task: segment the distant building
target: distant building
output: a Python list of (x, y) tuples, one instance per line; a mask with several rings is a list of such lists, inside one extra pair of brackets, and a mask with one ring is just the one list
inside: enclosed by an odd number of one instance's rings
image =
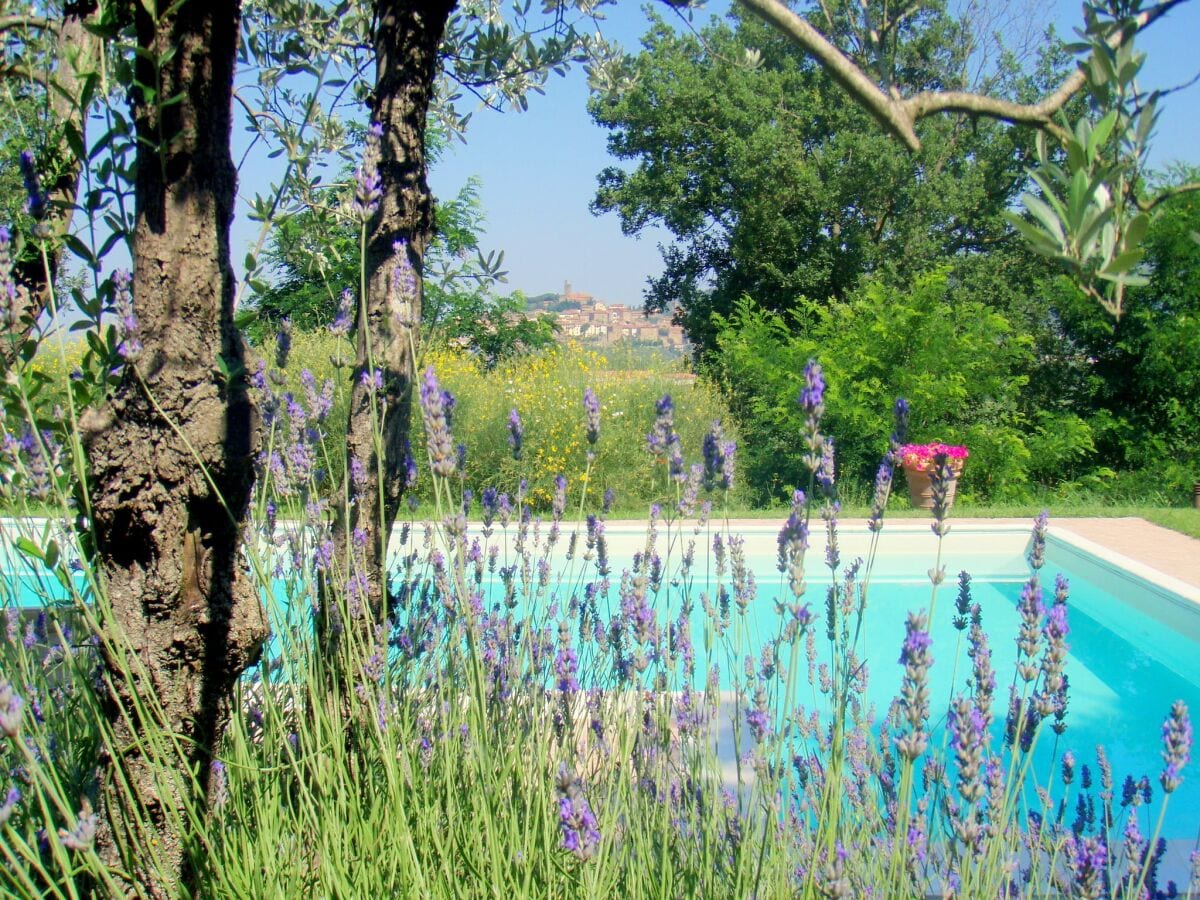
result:
[(589, 343), (608, 345), (621, 341), (659, 346), (677, 352), (685, 352), (689, 349), (682, 328), (672, 323), (670, 314), (645, 314), (642, 310), (619, 304), (599, 302), (593, 295), (573, 290), (571, 283), (567, 281), (561, 294), (545, 294), (528, 300), (529, 312), (555, 312), (561, 336)]

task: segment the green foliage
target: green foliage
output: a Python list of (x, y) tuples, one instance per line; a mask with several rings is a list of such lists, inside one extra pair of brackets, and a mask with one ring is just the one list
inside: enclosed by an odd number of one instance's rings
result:
[[(1138, 270), (1146, 252), (1141, 242), (1150, 224), (1154, 204), (1139, 197), (1150, 139), (1157, 116), (1158, 91), (1144, 93), (1137, 80), (1146, 56), (1134, 47), (1142, 0), (1110, 0), (1084, 6), (1085, 25), (1075, 49), (1087, 53), (1079, 65), (1086, 77), (1087, 109), (1072, 123), (1061, 114), (1056, 143), (1051, 145), (1045, 132), (1038, 132), (1036, 165), (1029, 172), (1039, 191), (1024, 193), (1021, 198), (1032, 222), (1009, 211), (1006, 215), (1035, 251), (1059, 263), (1090, 298), (1119, 319), (1128, 287), (1146, 284), (1144, 274)], [(1115, 47), (1109, 42), (1118, 35), (1124, 36)]]
[(945, 271), (918, 276), (907, 291), (872, 280), (846, 301), (822, 305), (809, 303), (786, 319), (743, 300), (732, 319), (720, 319), (714, 370), (728, 392), (748, 441), (748, 478), (764, 498), (807, 483), (799, 442), (802, 420), (796, 401), (805, 362), (812, 357), (822, 363), (828, 381), (826, 431), (836, 438), (839, 476), (852, 481), (869, 482), (885, 450), (892, 427), (892, 407), (897, 397), (907, 398), (912, 409), (910, 440), (966, 444), (971, 452), (959, 489), (967, 499), (1018, 496), (1029, 475), (1030, 455), (1020, 401), (1031, 353), (1031, 340), (989, 305), (951, 292)]
[[(632, 234), (653, 223), (664, 225), (677, 239), (665, 252), (665, 273), (651, 285), (646, 304), (661, 309), (678, 304), (689, 335), (705, 351), (713, 346), (712, 312), (730, 316), (738, 299), (749, 294), (762, 309), (785, 313), (803, 296), (818, 301), (846, 299), (865, 273), (887, 273), (902, 280), (940, 264), (960, 265), (980, 250), (1005, 250), (1014, 240), (1001, 215), (1015, 190), (1032, 143), (1030, 135), (992, 123), (947, 116), (921, 122), (923, 152), (914, 157), (885, 135), (822, 69), (786, 39), (755, 18), (732, 16), (733, 22), (709, 24), (701, 33), (679, 35), (658, 19), (643, 41), (644, 51), (627, 62), (629, 83), (624, 91), (592, 100), (595, 121), (610, 130), (609, 152), (635, 164), (631, 170), (613, 167), (601, 173), (593, 210), (618, 213), (624, 232)], [(909, 91), (962, 86), (967, 26), (936, 8), (917, 10), (900, 31), (889, 76)], [(1031, 91), (1036, 82), (1003, 65), (996, 71), (996, 93), (1015, 97)], [(853, 44), (847, 23), (830, 37), (845, 49)]]
[[(1130, 288), (1125, 296), (1125, 314), (1114, 322), (1089, 296), (1064, 280), (1055, 284), (1054, 303), (1061, 312), (1062, 329), (1079, 354), (1088, 361), (1082, 410), (1095, 432), (1098, 457), (1103, 464), (1117, 470), (1143, 469), (1156, 475), (1165, 491), (1181, 498), (1200, 472), (1200, 246), (1191, 235), (1200, 230), (1200, 195), (1187, 192), (1162, 203), (1144, 239), (1146, 285)], [(1181, 166), (1164, 179), (1163, 189), (1195, 180), (1200, 171)]]
[(554, 316), (546, 314), (526, 317), (524, 296), (519, 291), (505, 297), (491, 297), (477, 290), (451, 289), (441, 291), (436, 338), (464, 348), (478, 359), (483, 368), (489, 370), (505, 359), (548, 348), (554, 344), (557, 331)]

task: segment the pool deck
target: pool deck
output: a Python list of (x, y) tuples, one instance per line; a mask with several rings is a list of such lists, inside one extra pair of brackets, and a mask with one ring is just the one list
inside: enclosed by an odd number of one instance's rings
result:
[(1052, 521), (1052, 527), (1069, 531), (1106, 549), (1125, 556), (1194, 587), (1200, 588), (1200, 540), (1188, 536), (1135, 517), (1119, 518), (1065, 518)]

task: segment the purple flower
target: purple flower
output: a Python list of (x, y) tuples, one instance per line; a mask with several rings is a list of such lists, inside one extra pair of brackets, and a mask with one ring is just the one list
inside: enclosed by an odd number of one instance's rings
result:
[(924, 613), (909, 612), (906, 622), (906, 636), (899, 661), (905, 667), (900, 696), (900, 706), (910, 727), (910, 733), (897, 739), (897, 747), (903, 757), (911, 761), (924, 752), (929, 738), (923, 729), (929, 714), (928, 670), (933, 661), (930, 651), (932, 640), (926, 626), (926, 617)]
[(1035, 519), (1032, 535), (1032, 540), (1029, 555), (1029, 565), (1036, 571), (1044, 565), (1045, 557), (1046, 535), (1049, 515), (1047, 510), (1043, 510)]
[(393, 243), (393, 252), (395, 259), (391, 282), (392, 292), (403, 312), (397, 314), (398, 323), (402, 326), (410, 326), (414, 324), (411, 317), (412, 304), (419, 295), (417, 273), (410, 260), (408, 242), (402, 239)]
[(0, 807), (0, 828), (7, 822), (13, 813), (21, 797), (20, 791), (15, 787), (11, 787), (8, 792), (5, 801)]
[(334, 546), (331, 540), (326, 539), (320, 543), (314, 555), (314, 560), (316, 568), (320, 571), (329, 571), (332, 566), (334, 555)]
[(358, 456), (352, 455), (349, 460), (351, 481), (355, 488), (360, 492), (367, 486), (368, 480), (368, 474), (366, 464)]
[(229, 800), (227, 773), (224, 763), (218, 759), (213, 759), (210, 765), (210, 793), (214, 807), (223, 807)]
[(584, 389), (583, 402), (585, 413), (586, 432), (587, 440), (590, 445), (595, 445), (599, 437), (601, 422), (600, 404), (596, 395), (590, 386)]
[(83, 851), (90, 849), (94, 841), (98, 824), (98, 816), (91, 809), (90, 803), (85, 800), (83, 808), (79, 813), (76, 826), (70, 831), (60, 828), (57, 834), (63, 846), (70, 850)]
[(582, 860), (590, 859), (596, 854), (601, 837), (596, 819), (584, 794), (582, 784), (564, 764), (559, 770), (558, 781), (560, 826), (563, 836), (561, 847)]
[[(403, 464), (405, 472), (405, 478), (403, 490), (408, 491), (414, 490), (417, 486), (419, 475), (416, 461), (413, 455), (410, 442), (406, 440), (404, 446)], [(416, 498), (410, 497), (410, 500)]]
[(18, 315), (17, 300), (21, 290), (12, 278), (11, 233), (7, 227), (0, 226), (0, 328), (11, 327)]
[(279, 324), (279, 329), (276, 336), (276, 367), (282, 369), (286, 367), (292, 344), (292, 324), (289, 318), (284, 317)]
[(677, 507), (681, 515), (685, 517), (691, 516), (695, 510), (699, 500), (699, 493), (703, 482), (704, 470), (702, 464), (694, 464), (689, 467), (680, 500)]
[(446, 409), (446, 400), (449, 395), (441, 390), (434, 370), (431, 365), (425, 372), (420, 389), (420, 399), (429, 455), (434, 474), (447, 478), (453, 476), (456, 470), (456, 457)]
[(19, 156), (19, 167), (23, 177), (26, 194), (25, 210), (37, 221), (44, 219), (48, 211), (48, 200), (41, 188), (39, 178), (32, 153), (28, 150), (23, 150)]
[(499, 495), (495, 488), (490, 486), (483, 489), (480, 500), (481, 506), (483, 528), (490, 530), (495, 517), (498, 511)]
[(684, 480), (685, 476), (683, 460), (679, 437), (674, 429), (674, 406), (670, 395), (665, 395), (656, 403), (656, 421), (653, 429), (647, 436), (647, 450), (659, 458), (667, 458), (670, 476), (679, 481)]
[(554, 488), (552, 500), (552, 513), (555, 521), (561, 520), (565, 512), (567, 496), (567, 489), (568, 485), (567, 480), (564, 475), (560, 474), (554, 478)]
[(958, 580), (959, 588), (956, 598), (956, 615), (952, 621), (953, 627), (961, 632), (966, 629), (970, 621), (969, 615), (973, 605), (970, 586), (971, 578), (970, 573), (964, 570), (960, 572)]
[(13, 690), (12, 685), (0, 678), (0, 732), (13, 739), (17, 738), (21, 724), (23, 701)]
[(111, 279), (113, 294), (113, 307), (118, 319), (118, 330), (122, 340), (117, 352), (127, 361), (136, 359), (142, 352), (143, 347), (140, 337), (140, 329), (134, 308), (131, 288), (132, 278), (127, 270), (115, 270)]
[(815, 480), (821, 492), (826, 498), (831, 499), (835, 496), (835, 472), (834, 443), (832, 439), (825, 439), (822, 444), (821, 457), (815, 473)]
[(379, 123), (372, 123), (367, 131), (362, 162), (355, 174), (355, 193), (352, 208), (362, 222), (367, 222), (377, 210), (382, 196), (382, 181), (378, 169), (381, 158), (381, 142), (383, 135), (383, 126)]
[(704, 479), (703, 483), (706, 490), (710, 491), (718, 487), (724, 490), (732, 489), (734, 471), (734, 457), (736, 449), (736, 443), (724, 440), (724, 434), (720, 420), (715, 420), (703, 439), (702, 448)]
[(332, 334), (339, 336), (348, 335), (353, 319), (353, 296), (352, 291), (348, 288), (343, 290), (340, 296), (338, 308), (329, 329)]
[(811, 358), (806, 365), (804, 371), (805, 385), (801, 390), (797, 402), (807, 417), (815, 423), (819, 421), (824, 411), (824, 395), (826, 387), (821, 366)]
[(804, 592), (804, 556), (809, 544), (809, 529), (802, 512), (793, 511), (779, 533), (777, 541), (778, 546), (777, 569), (788, 574), (790, 587), (794, 596), (798, 599)]
[(578, 692), (580, 687), (578, 680), (578, 657), (574, 648), (567, 646), (559, 650), (554, 662), (554, 668), (558, 690), (563, 694), (572, 695)]
[(884, 514), (894, 477), (894, 466), (890, 458), (885, 458), (877, 470), (871, 511), (868, 521), (868, 526), (871, 531), (876, 532), (882, 530)]
[(1077, 896), (1085, 897), (1099, 897), (1104, 891), (1104, 881), (1107, 865), (1107, 848), (1103, 837), (1082, 837), (1068, 836), (1064, 849), (1068, 866), (1073, 872)]
[(1186, 704), (1181, 700), (1177, 700), (1173, 705), (1170, 713), (1164, 722), (1162, 732), (1164, 749), (1162, 755), (1165, 764), (1160, 780), (1165, 793), (1172, 793), (1182, 782), (1182, 770), (1190, 760), (1190, 754), (1193, 738), (1193, 730)]
[(373, 393), (382, 391), (384, 387), (384, 379), (382, 370), (377, 368), (372, 371), (366, 370), (363, 371), (360, 378), (361, 384)]
[(522, 446), (524, 431), (521, 419), (516, 408), (512, 408), (508, 417), (509, 442), (514, 461), (520, 461), (522, 456)]
[(976, 802), (984, 796), (983, 769), (987, 724), (983, 715), (967, 696), (957, 696), (950, 707), (949, 728), (952, 748), (955, 752), (955, 758), (958, 770), (958, 791), (966, 803)]
[(1041, 635), (1041, 619), (1045, 612), (1042, 602), (1042, 592), (1036, 574), (1023, 586), (1018, 603), (1018, 609), (1021, 619), (1021, 626), (1018, 633), (1017, 644), (1019, 651), (1017, 669), (1022, 679), (1027, 682), (1033, 681), (1039, 671), (1033, 662), (1038, 652)]

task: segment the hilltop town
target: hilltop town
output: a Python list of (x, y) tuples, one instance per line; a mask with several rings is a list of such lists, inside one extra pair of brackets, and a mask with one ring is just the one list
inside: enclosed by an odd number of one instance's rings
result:
[(640, 309), (619, 304), (599, 302), (592, 294), (573, 291), (570, 282), (565, 282), (562, 294), (548, 293), (526, 299), (526, 315), (550, 313), (556, 316), (560, 337), (607, 345), (623, 341), (658, 346), (674, 352), (685, 352), (688, 348), (682, 327), (672, 323), (670, 314), (646, 314)]

